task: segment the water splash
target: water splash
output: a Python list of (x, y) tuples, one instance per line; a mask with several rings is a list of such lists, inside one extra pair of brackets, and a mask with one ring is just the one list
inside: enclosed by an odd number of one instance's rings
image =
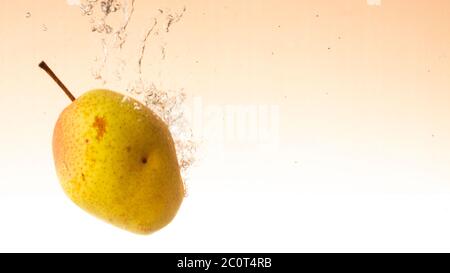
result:
[(80, 8), (82, 12), (83, 15), (85, 15), (89, 16), (93, 14), (93, 9), (94, 5), (89, 1), (86, 3), (84, 3), (80, 4)]
[(168, 33), (170, 30), (170, 26), (171, 28), (172, 24), (179, 22), (183, 16), (186, 11), (186, 7), (183, 7), (183, 9), (180, 13), (170, 14), (167, 15), (167, 19), (166, 32)]
[(115, 12), (119, 10), (121, 4), (118, 1), (114, 0), (109, 0), (105, 1), (101, 1), (101, 6), (100, 4), (101, 10), (105, 15), (106, 16), (112, 12)]
[(150, 28), (147, 30), (145, 35), (142, 41), (138, 62), (139, 76), (140, 80), (142, 80), (142, 64), (144, 56), (147, 43), (147, 41), (155, 28), (157, 25), (158, 22), (155, 18), (154, 21)]
[(126, 40), (126, 32), (131, 18), (134, 12), (135, 8), (135, 0), (131, 0), (131, 2), (127, 1), (125, 3), (122, 8), (122, 12), (124, 17), (124, 21), (123, 23), (115, 33), (116, 45), (118, 48), (122, 49), (123, 46)]
[[(135, 0), (126, 0), (122, 1), (110, 0), (103, 1), (93, 0), (83, 0), (79, 5), (82, 15), (88, 17), (91, 27), (91, 31), (99, 36), (99, 40), (101, 47), (101, 54), (94, 61), (93, 77), (103, 85), (118, 84), (125, 85), (127, 93), (130, 97), (134, 97), (142, 102), (159, 116), (168, 126), (174, 140), (180, 168), (185, 182), (187, 178), (188, 171), (195, 161), (197, 146), (190, 126), (183, 110), (187, 94), (182, 90), (165, 90), (157, 87), (155, 83), (147, 78), (143, 70), (148, 46), (151, 41), (158, 38), (161, 43), (160, 49), (161, 61), (165, 60), (167, 54), (165, 41), (161, 42), (161, 33), (169, 33), (174, 24), (180, 21), (186, 13), (186, 6), (178, 12), (172, 12), (166, 9), (158, 9), (155, 16), (148, 19), (148, 24), (135, 52), (136, 59), (125, 58), (122, 51), (128, 39), (128, 35), (136, 33), (136, 29), (130, 30), (130, 22), (135, 11)], [(136, 67), (134, 75), (124, 77), (125, 68)], [(118, 17), (110, 18), (116, 14), (121, 16), (120, 24), (114, 24)]]

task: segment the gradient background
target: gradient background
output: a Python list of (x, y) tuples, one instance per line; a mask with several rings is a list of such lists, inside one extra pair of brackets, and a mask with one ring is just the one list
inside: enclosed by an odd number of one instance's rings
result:
[[(189, 194), (174, 221), (165, 229), (146, 237), (131, 234), (104, 223), (83, 212), (64, 196), (55, 174), (51, 150), (52, 131), (58, 115), (69, 102), (55, 84), (36, 65), (44, 59), (76, 95), (100, 85), (90, 75), (93, 59), (100, 51), (97, 37), (89, 31), (89, 24), (77, 7), (69, 6), (64, 0), (14, 1), (0, 0), (0, 251), (320, 251), (450, 251), (450, 0), (383, 0), (379, 6), (368, 5), (365, 0), (308, 0), (296, 1), (248, 0), (136, 1), (137, 13), (131, 27), (141, 33), (148, 24), (148, 17), (158, 8), (187, 8), (186, 14), (165, 38), (167, 59), (158, 64), (158, 80), (164, 88), (184, 88), (190, 99), (200, 97), (204, 105), (275, 105), (279, 107), (279, 139), (277, 148), (262, 149), (256, 144), (228, 140), (218, 143), (205, 137), (198, 160), (187, 182)], [(26, 12), (31, 12), (31, 18), (25, 18)]]

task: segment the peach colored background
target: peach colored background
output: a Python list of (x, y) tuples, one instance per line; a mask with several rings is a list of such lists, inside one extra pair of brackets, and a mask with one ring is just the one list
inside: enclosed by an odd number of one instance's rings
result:
[[(97, 36), (89, 31), (88, 21), (76, 7), (70, 6), (63, 0), (9, 1), (1, 0), (0, 5), (0, 146), (0, 211), (5, 215), (0, 226), (0, 249), (79, 249), (163, 251), (218, 250), (294, 251), (311, 250), (449, 248), (450, 239), (444, 232), (449, 227), (450, 191), (450, 3), (446, 0), (419, 1), (383, 0), (380, 6), (370, 6), (363, 0), (327, 1), (323, 0), (285, 1), (259, 0), (136, 1), (137, 14), (130, 27), (140, 34), (147, 28), (149, 15), (159, 7), (177, 9), (185, 5), (188, 11), (165, 38), (167, 58), (158, 64), (158, 82), (165, 88), (184, 88), (191, 104), (193, 97), (201, 97), (203, 105), (277, 105), (280, 109), (278, 150), (262, 151), (255, 145), (225, 141), (219, 152), (207, 138), (188, 182), (189, 195), (177, 218), (166, 230), (141, 240), (93, 219), (81, 212), (64, 197), (55, 175), (51, 153), (52, 130), (58, 115), (69, 102), (54, 83), (36, 65), (44, 59), (76, 95), (100, 85), (90, 75), (94, 57), (101, 51)], [(432, 239), (418, 238), (413, 243), (406, 237), (421, 231), (428, 231), (437, 226), (441, 227)], [(66, 240), (66, 233), (77, 234), (77, 239)], [(85, 232), (98, 239), (83, 240)], [(382, 232), (371, 239), (367, 233)], [(120, 239), (110, 243), (109, 235)], [(36, 225), (35, 232), (28, 229), (29, 225)], [(26, 12), (31, 12), (31, 18), (25, 18)], [(152, 67), (148, 75), (156, 75)]]

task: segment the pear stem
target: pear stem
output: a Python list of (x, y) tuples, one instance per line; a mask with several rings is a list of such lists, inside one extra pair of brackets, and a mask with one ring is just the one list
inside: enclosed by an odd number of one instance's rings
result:
[(76, 99), (73, 95), (68, 89), (59, 79), (54, 73), (43, 60), (39, 63), (39, 67), (43, 69), (59, 86), (69, 98), (72, 102), (73, 101)]

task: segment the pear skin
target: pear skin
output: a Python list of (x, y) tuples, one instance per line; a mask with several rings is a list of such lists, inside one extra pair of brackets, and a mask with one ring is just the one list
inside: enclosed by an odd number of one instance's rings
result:
[(53, 138), (53, 151), (56, 170), (63, 190), (73, 202), (86, 211), (116, 226), (138, 234), (148, 234), (158, 230), (167, 225), (175, 216), (184, 198), (184, 189), (173, 141), (166, 124), (149, 109), (138, 101), (109, 90), (91, 90), (75, 100), (61, 113), (55, 126)]

